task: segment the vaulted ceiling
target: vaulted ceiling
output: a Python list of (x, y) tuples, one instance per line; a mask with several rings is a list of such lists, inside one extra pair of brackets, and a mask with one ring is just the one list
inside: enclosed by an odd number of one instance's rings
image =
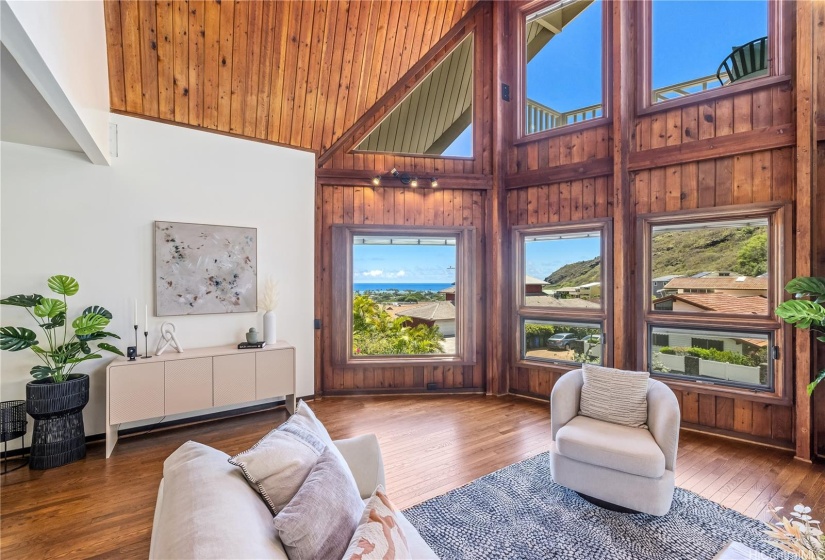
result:
[(159, 1), (122, 0), (105, 2), (111, 106), (113, 110), (172, 121), (324, 152), (415, 64), (471, 9), (477, 0), (388, 1), (384, 0), (349, 1), (183, 0)]

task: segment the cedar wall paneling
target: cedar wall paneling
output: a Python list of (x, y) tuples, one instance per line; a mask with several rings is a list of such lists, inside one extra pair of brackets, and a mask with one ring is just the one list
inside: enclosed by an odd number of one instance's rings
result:
[(323, 152), (348, 129), (471, 9), (476, 0), (399, 2), (384, 0), (357, 1), (177, 0), (114, 0), (104, 2), (111, 101), (112, 110), (191, 125)]
[[(813, 240), (813, 275), (825, 278), (825, 2), (814, 3), (814, 29), (819, 31), (814, 35), (816, 89), (815, 102), (817, 125), (817, 159), (816, 190), (813, 202), (814, 215)], [(813, 429), (815, 454), (825, 459), (825, 387), (821, 384), (813, 396)], [(818, 372), (825, 369), (825, 344), (814, 343), (817, 350), (813, 371)]]
[[(633, 221), (638, 214), (771, 201), (793, 202), (795, 195), (795, 155), (793, 147), (793, 93), (789, 82), (781, 82), (732, 95), (658, 111), (636, 117), (631, 128), (630, 178)], [(613, 174), (550, 184), (541, 180), (541, 169), (551, 179), (559, 166), (603, 160), (613, 161), (613, 126), (606, 124), (534, 141), (519, 141), (509, 149), (508, 179), (520, 186), (507, 192), (507, 225), (537, 225), (613, 216)], [(785, 447), (794, 447), (794, 405), (767, 404), (742, 398), (675, 390), (680, 403), (684, 425), (767, 442)], [(634, 165), (646, 151), (747, 132), (752, 132), (745, 147), (740, 143), (729, 151), (719, 148), (696, 159), (671, 152), (667, 156), (672, 165), (657, 166), (655, 157), (652, 164)], [(546, 399), (564, 369), (554, 367), (526, 367), (516, 363), (515, 357), (510, 360), (509, 377), (510, 392)], [(779, 148), (776, 139), (753, 135), (772, 127), (781, 129)], [(793, 25), (793, 14), (786, 30), (787, 50), (791, 47), (789, 38)], [(510, 343), (514, 354), (517, 335), (512, 335)]]
[[(484, 349), (484, 291), (485, 217), (486, 191), (463, 189), (410, 189), (366, 186), (362, 187), (321, 185), (319, 191), (320, 254), (315, 257), (320, 259), (316, 289), (320, 291), (322, 304), (319, 310), (323, 325), (332, 325), (332, 226), (336, 224), (375, 224), (417, 226), (468, 226), (476, 229), (474, 252), (479, 272), (472, 287), (476, 301), (475, 332), (479, 333), (476, 354), (473, 365), (340, 367), (332, 363), (330, 352), (323, 352), (322, 389), (324, 395), (363, 393), (425, 392), (428, 383), (435, 383), (439, 391), (453, 392), (462, 391), (484, 392), (485, 388)], [(320, 348), (332, 347), (332, 329), (325, 328), (320, 331)]]

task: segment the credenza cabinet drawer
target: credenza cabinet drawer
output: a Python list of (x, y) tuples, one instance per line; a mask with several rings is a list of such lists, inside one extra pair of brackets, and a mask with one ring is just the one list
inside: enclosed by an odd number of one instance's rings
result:
[(213, 358), (209, 357), (198, 358), (165, 362), (165, 414), (170, 415), (211, 408), (213, 404), (212, 383), (212, 366)]
[(213, 357), (213, 396), (214, 406), (232, 405), (256, 400), (256, 361), (254, 352), (236, 355), (219, 356)]
[(110, 400), (110, 414), (109, 423), (116, 424), (163, 416), (165, 414), (164, 389), (164, 363), (160, 362), (142, 363), (127, 367), (112, 368), (110, 376), (109, 396)]
[(287, 349), (256, 353), (256, 399), (260, 400), (294, 393), (294, 349)]

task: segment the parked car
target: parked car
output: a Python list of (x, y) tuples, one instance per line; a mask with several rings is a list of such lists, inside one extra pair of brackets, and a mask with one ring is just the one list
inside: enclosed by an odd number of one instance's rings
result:
[(602, 334), (590, 334), (579, 340), (588, 345), (602, 345)]
[(548, 349), (561, 349), (570, 350), (570, 342), (576, 340), (575, 334), (571, 333), (558, 333), (551, 336), (547, 341), (547, 345)]

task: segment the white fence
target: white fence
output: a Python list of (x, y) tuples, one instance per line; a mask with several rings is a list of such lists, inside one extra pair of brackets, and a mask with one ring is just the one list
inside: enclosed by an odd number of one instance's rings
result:
[[(701, 359), (698, 359), (700, 376), (726, 380), (735, 382), (753, 384), (757, 385), (761, 384), (760, 377), (760, 368), (757, 366), (745, 366)], [(686, 371), (685, 362), (685, 356), (680, 356), (668, 354), (657, 353), (654, 353), (654, 363), (663, 365), (668, 371), (683, 373)]]

